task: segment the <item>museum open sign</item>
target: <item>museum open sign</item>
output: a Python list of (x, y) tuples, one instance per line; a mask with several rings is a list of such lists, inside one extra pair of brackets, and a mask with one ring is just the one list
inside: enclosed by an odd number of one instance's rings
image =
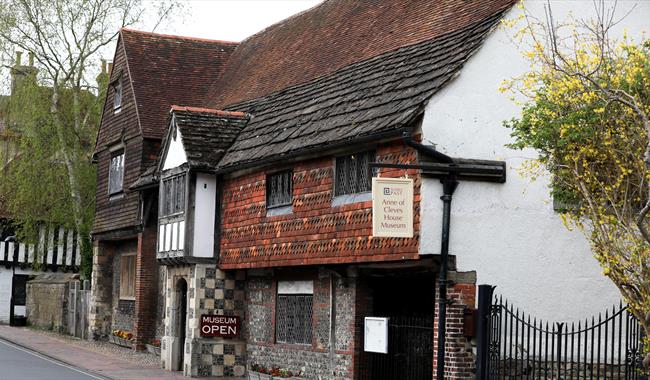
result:
[(239, 336), (241, 325), (240, 316), (209, 315), (201, 315), (200, 324), (201, 337), (215, 337), (234, 338)]
[(373, 237), (413, 237), (413, 188), (414, 184), (412, 179), (404, 178), (382, 178), (374, 177), (372, 181), (373, 213)]

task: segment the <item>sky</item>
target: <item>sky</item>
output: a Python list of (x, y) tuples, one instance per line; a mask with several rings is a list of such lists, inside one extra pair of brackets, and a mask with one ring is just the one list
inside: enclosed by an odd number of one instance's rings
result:
[(155, 32), (230, 41), (240, 41), (253, 34), (283, 19), (312, 7), (319, 3), (319, 0), (192, 0), (183, 2), (186, 8), (172, 15), (166, 24), (156, 29)]

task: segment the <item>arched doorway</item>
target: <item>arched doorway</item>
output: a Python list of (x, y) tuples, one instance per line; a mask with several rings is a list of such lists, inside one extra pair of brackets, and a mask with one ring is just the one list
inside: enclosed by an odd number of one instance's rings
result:
[(178, 371), (183, 371), (184, 367), (184, 360), (185, 342), (187, 326), (187, 284), (186, 280), (181, 278), (177, 281), (176, 288), (177, 324), (176, 328), (178, 340), (178, 350), (176, 350), (176, 358), (175, 363), (179, 363), (175, 369)]

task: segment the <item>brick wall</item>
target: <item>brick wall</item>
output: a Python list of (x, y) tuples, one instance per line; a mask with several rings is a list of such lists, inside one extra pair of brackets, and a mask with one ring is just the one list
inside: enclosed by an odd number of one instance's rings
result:
[(138, 242), (136, 260), (136, 270), (134, 316), (135, 320), (134, 327), (134, 336), (136, 348), (143, 349), (145, 344), (155, 338), (157, 323), (158, 298), (159, 293), (158, 288), (159, 284), (158, 279), (158, 265), (156, 261), (156, 241), (157, 237), (155, 228), (149, 228), (138, 234)]
[[(464, 313), (467, 308), (474, 308), (476, 300), (476, 272), (461, 273), (457, 272), (449, 272), (449, 283), (447, 294), (448, 299), (446, 329), (445, 379), (456, 380), (469, 380), (475, 378), (475, 358), (471, 342), (463, 333), (463, 325)], [(435, 318), (434, 327), (434, 351), (433, 378), (436, 378), (438, 340), (438, 294), (436, 294)]]
[[(324, 157), (305, 161), (289, 166), (275, 166), (267, 170), (293, 169), (293, 210), (292, 214), (266, 217), (265, 183), (266, 171), (262, 170), (225, 180), (223, 195), (221, 249), (219, 266), (224, 269), (334, 263), (345, 263), (413, 259), (418, 259), (420, 180), (416, 171), (409, 171), (409, 176), (415, 179), (414, 200), (414, 238), (372, 238), (372, 201), (367, 201), (332, 207), (333, 189), (334, 157)], [(417, 161), (415, 152), (399, 142), (377, 146), (375, 160), (393, 163), (413, 163)], [(381, 169), (381, 177), (399, 177), (404, 175), (405, 170)]]
[(111, 306), (112, 304), (111, 327), (112, 330), (119, 329), (134, 332), (135, 324), (135, 301), (127, 299), (120, 299), (120, 263), (123, 254), (133, 254), (137, 248), (136, 242), (132, 240), (127, 242), (112, 244), (110, 250), (113, 253), (110, 259), (112, 271), (112, 289)]

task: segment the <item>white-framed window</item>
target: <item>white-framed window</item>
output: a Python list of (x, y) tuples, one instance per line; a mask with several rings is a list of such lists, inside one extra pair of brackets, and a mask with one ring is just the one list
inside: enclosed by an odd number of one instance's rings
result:
[(313, 285), (313, 281), (278, 281), (277, 286), (276, 313), (276, 343), (301, 344), (312, 345)]
[(375, 151), (367, 151), (363, 152), (337, 157), (335, 163), (335, 196), (370, 192), (372, 187), (372, 178), (373, 174), (372, 169), (369, 164), (375, 160)]
[(121, 81), (117, 81), (113, 86), (114, 93), (113, 94), (113, 100), (114, 112), (116, 113), (120, 111), (121, 110), (122, 100), (122, 85)]
[(267, 208), (272, 208), (276, 207), (289, 206), (292, 204), (293, 192), (293, 173), (290, 169), (285, 171), (269, 174), (266, 176), (266, 202)]
[(136, 254), (126, 254), (121, 256), (120, 257), (120, 293), (119, 295), (120, 299), (133, 300), (135, 299)]
[(123, 187), (125, 156), (125, 152), (123, 148), (111, 151), (111, 156), (109, 170), (109, 195), (112, 195), (120, 193), (123, 191)]
[(185, 208), (185, 204), (186, 174), (181, 174), (171, 177), (162, 180), (162, 185), (160, 189), (159, 206), (159, 216), (162, 217), (183, 213)]

